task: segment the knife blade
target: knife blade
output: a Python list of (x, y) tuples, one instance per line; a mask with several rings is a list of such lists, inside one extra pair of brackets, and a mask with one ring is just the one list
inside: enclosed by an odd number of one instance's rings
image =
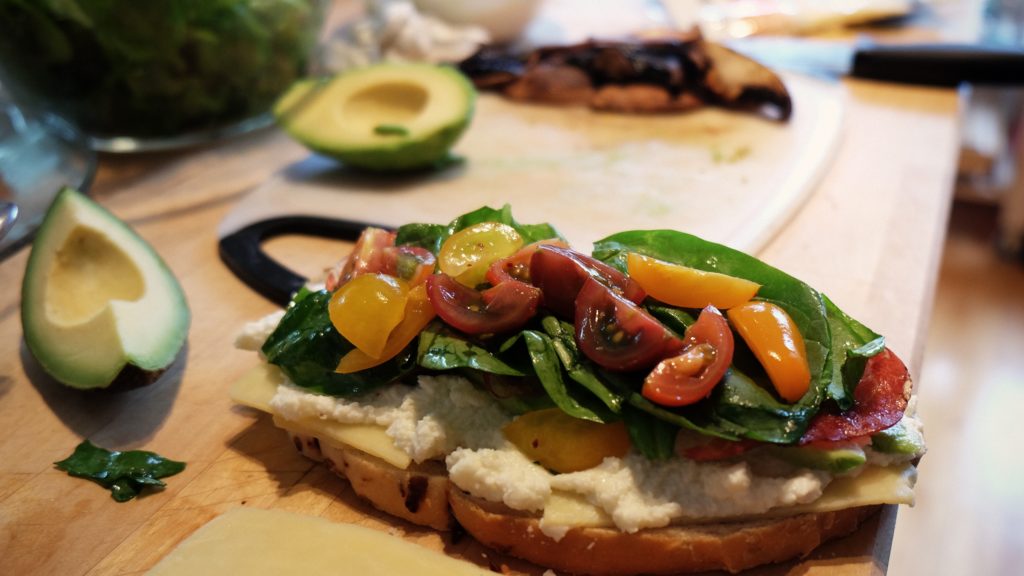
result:
[(954, 87), (962, 83), (1007, 86), (1024, 86), (1024, 50), (978, 44), (876, 44), (864, 42), (853, 43), (767, 36), (746, 38), (726, 42), (728, 47), (770, 67), (832, 77), (849, 76), (857, 78), (918, 85)]

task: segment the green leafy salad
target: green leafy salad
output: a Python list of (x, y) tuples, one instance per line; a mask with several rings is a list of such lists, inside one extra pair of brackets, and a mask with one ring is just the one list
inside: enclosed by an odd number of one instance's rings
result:
[(409, 224), (392, 231), (367, 228), (352, 253), (330, 272), (324, 289), (299, 292), (261, 352), (297, 386), (316, 393), (351, 399), (398, 380), (410, 383), (421, 373), (457, 373), (493, 395), (516, 416), (555, 408), (561, 417), (624, 428), (629, 444), (650, 459), (663, 459), (680, 452), (676, 439), (681, 430), (701, 440), (685, 454), (696, 459), (719, 459), (762, 445), (809, 445), (827, 448), (866, 440), (899, 422), (907, 405), (909, 377), (903, 363), (884, 346), (884, 340), (808, 285), (748, 255), (684, 233), (667, 230), (627, 231), (597, 241), (590, 255), (571, 249), (550, 224), (526, 225), (515, 221), (508, 206), (502, 209), (482, 208), (444, 224)]

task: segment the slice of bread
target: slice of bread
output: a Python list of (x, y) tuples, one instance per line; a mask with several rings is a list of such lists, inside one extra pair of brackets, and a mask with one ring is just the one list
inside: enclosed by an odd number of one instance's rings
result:
[(866, 506), (825, 513), (812, 513), (776, 518), (647, 529), (631, 534), (608, 528), (573, 528), (558, 542), (542, 533), (537, 515), (522, 512), (472, 496), (450, 484), (442, 462), (415, 464), (404, 470), (356, 449), (329, 445), (312, 436), (288, 431), (296, 448), (310, 459), (325, 462), (334, 472), (348, 479), (354, 491), (380, 510), (414, 523), (440, 530), (449, 530), (456, 520), (468, 534), (487, 546), (545, 567), (575, 574), (607, 575), (644, 574), (673, 574), (714, 570), (736, 572), (764, 564), (779, 562), (807, 555), (822, 543), (851, 533), (881, 506)]

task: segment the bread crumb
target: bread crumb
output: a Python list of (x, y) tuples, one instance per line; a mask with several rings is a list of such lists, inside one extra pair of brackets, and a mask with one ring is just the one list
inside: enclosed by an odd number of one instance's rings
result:
[(592, 550), (596, 543), (596, 541), (591, 541), (588, 545), (586, 549), (589, 551)]
[(557, 576), (557, 573), (556, 573), (552, 570), (549, 569), (545, 571), (542, 576)]

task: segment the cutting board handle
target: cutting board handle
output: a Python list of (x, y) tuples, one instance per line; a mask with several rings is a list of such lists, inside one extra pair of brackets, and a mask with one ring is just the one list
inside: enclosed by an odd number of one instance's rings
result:
[(263, 220), (249, 225), (222, 238), (219, 243), (219, 254), (222, 260), (235, 275), (251, 288), (270, 300), (285, 307), (294, 294), (309, 280), (273, 260), (262, 248), (262, 243), (270, 238), (286, 235), (303, 235), (356, 241), (363, 230), (370, 226), (392, 230), (392, 227), (355, 220), (309, 216), (289, 216)]

